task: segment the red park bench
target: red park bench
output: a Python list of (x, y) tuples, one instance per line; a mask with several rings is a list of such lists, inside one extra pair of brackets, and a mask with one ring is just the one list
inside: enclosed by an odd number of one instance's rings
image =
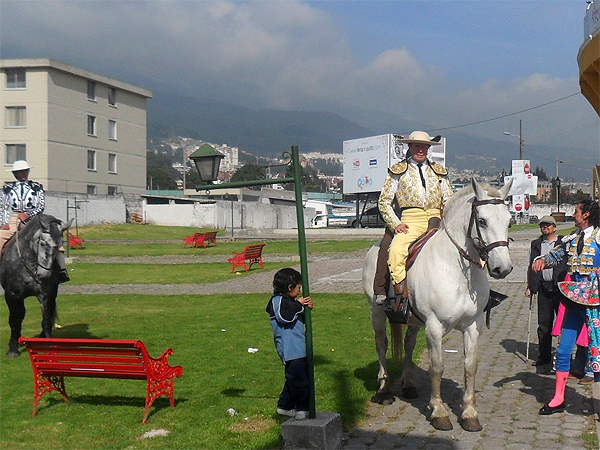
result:
[[(234, 256), (227, 261), (232, 263), (232, 273), (234, 273), (236, 267), (243, 267), (247, 273), (251, 267), (254, 263), (258, 263), (264, 269), (264, 265), (262, 261), (262, 250), (266, 243), (257, 244), (251, 245), (246, 246), (243, 252), (239, 253), (233, 252)], [(247, 266), (246, 261), (250, 262)]]
[(71, 249), (82, 249), (84, 248), (83, 243), (84, 241), (77, 235), (73, 235), (73, 234), (69, 232), (68, 235), (68, 245), (69, 245)]
[(204, 248), (208, 247), (212, 243), (217, 246), (217, 236), (218, 230), (201, 233), (197, 232), (190, 236), (186, 236), (183, 240), (183, 247), (186, 247), (186, 245), (196, 248), (200, 246)]
[(147, 386), (144, 415), (142, 423), (146, 423), (149, 410), (155, 399), (163, 395), (169, 398), (171, 406), (174, 407), (173, 382), (175, 376), (180, 377), (183, 370), (181, 366), (170, 367), (168, 363), (168, 356), (173, 353), (173, 349), (166, 349), (158, 359), (150, 357), (142, 341), (128, 340), (79, 339), (37, 338), (21, 337), (18, 342), (26, 347), (32, 363), (34, 383), (33, 416), (36, 416), (39, 403), (43, 393), (55, 390), (60, 393), (64, 401), (68, 402), (64, 381), (64, 377), (79, 377), (110, 378), (146, 380)]

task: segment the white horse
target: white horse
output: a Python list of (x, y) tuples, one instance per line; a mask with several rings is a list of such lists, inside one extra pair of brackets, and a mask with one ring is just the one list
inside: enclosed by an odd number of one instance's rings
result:
[[(466, 431), (478, 431), (482, 430), (475, 407), (475, 378), (478, 364), (477, 347), (478, 338), (484, 322), (484, 309), (488, 303), (490, 289), (488, 277), (483, 268), (495, 279), (501, 279), (507, 276), (513, 269), (508, 250), (508, 232), (510, 215), (504, 201), (510, 189), (511, 182), (499, 190), (472, 180), (471, 185), (460, 190), (449, 199), (445, 207), (440, 229), (425, 245), (407, 274), (407, 284), (412, 312), (404, 341), (405, 359), (401, 378), (402, 396), (406, 398), (416, 398), (417, 392), (413, 377), (416, 367), (411, 359), (419, 328), (424, 326), (429, 354), (431, 390), (429, 405), (431, 413), (430, 420), (435, 429), (452, 430), (449, 413), (443, 404), (440, 391), (441, 380), (443, 372), (442, 339), (451, 329), (462, 331), (464, 346), (464, 375), (465, 383), (460, 424)], [(368, 251), (363, 272), (363, 287), (371, 307), (371, 319), (375, 335), (377, 352), (379, 356), (378, 395), (384, 397), (391, 394), (386, 364), (387, 339), (386, 332), (386, 317), (383, 306), (374, 303), (373, 284), (379, 243)], [(401, 328), (396, 324), (392, 324), (392, 341), (401, 342)]]

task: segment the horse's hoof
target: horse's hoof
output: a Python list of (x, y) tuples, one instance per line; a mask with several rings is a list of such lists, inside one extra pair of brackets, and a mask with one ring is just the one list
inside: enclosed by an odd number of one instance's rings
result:
[(8, 357), (6, 358), (14, 359), (19, 357), (20, 355), (19, 351), (11, 351), (9, 350), (6, 355)]
[(414, 387), (403, 387), (401, 393), (402, 397), (408, 399), (413, 399), (418, 397), (417, 389)]
[(464, 430), (470, 432), (477, 432), (482, 431), (482, 427), (478, 419), (479, 418), (469, 418), (467, 419), (462, 419), (461, 421), (461, 425)]
[(448, 417), (437, 417), (431, 419), (431, 423), (434, 428), (438, 430), (445, 431), (449, 431), (453, 429), (453, 425)]
[(385, 405), (391, 405), (395, 400), (395, 399), (394, 395), (387, 393), (377, 393), (376, 395), (371, 398), (371, 402), (378, 404)]

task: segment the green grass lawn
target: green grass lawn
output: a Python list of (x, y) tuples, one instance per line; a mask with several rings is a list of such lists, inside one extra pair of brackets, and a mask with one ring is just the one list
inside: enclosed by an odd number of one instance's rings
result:
[(69, 274), (71, 279), (69, 283), (75, 285), (98, 284), (182, 284), (189, 283), (196, 284), (211, 283), (225, 281), (233, 277), (246, 276), (256, 272), (257, 270), (273, 270), (297, 264), (291, 257), (289, 261), (281, 262), (266, 262), (263, 269), (258, 264), (254, 264), (249, 272), (245, 272), (243, 267), (237, 268), (235, 274), (231, 274), (232, 264), (228, 263), (156, 264), (135, 264), (105, 263), (101, 264), (77, 262), (68, 265)]
[[(88, 256), (119, 257), (144, 256), (169, 256), (176, 255), (195, 256), (208, 256), (223, 255), (225, 261), (235, 252), (242, 252), (246, 245), (255, 244), (260, 241), (240, 240), (219, 242), (217, 246), (212, 245), (206, 248), (194, 248), (188, 247), (184, 248), (182, 243), (176, 242), (160, 241), (149, 243), (138, 237), (137, 242), (128, 240), (121, 243), (108, 243), (89, 241), (84, 242), (86, 248), (76, 250), (70, 249), (70, 256), (84, 259)], [(353, 240), (313, 240), (307, 241), (307, 255), (332, 252), (346, 252), (360, 250), (367, 250), (373, 243), (372, 239), (357, 239)], [(283, 254), (298, 255), (298, 240), (285, 240), (283, 241), (267, 241), (266, 245), (263, 250), (263, 255)]]
[[(142, 424), (146, 383), (139, 381), (103, 379), (65, 378), (70, 403), (64, 404), (57, 392), (47, 393), (42, 399), (37, 417), (31, 418), (33, 382), (30, 361), (25, 353), (15, 361), (4, 358), (9, 332), (6, 307), (1, 309), (0, 328), (2, 359), (0, 374), (1, 409), (0, 448), (15, 449), (260, 449), (281, 447), (280, 423), (286, 419), (275, 414), (276, 402), (284, 381), (283, 368), (274, 349), (271, 330), (265, 308), (269, 294), (246, 295), (174, 296), (110, 295), (72, 295), (59, 297), (59, 322), (63, 328), (55, 330), (55, 337), (65, 337), (143, 340), (152, 356), (157, 356), (168, 347), (175, 349), (169, 363), (183, 366), (183, 377), (175, 380), (176, 408), (171, 408), (166, 397), (155, 402), (146, 425)], [(368, 306), (362, 294), (314, 294), (313, 327), (317, 411), (338, 411), (342, 416), (344, 427), (348, 429), (364, 416), (366, 404), (376, 389), (377, 365), (373, 332), (370, 326)], [(36, 298), (25, 300), (29, 311), (24, 323), (23, 336), (37, 335), (40, 330), (40, 316)], [(142, 439), (142, 434), (153, 429), (163, 429), (169, 432), (167, 436)], [(399, 377), (399, 367), (390, 362), (392, 377)], [(238, 414), (230, 418), (227, 408), (234, 408)], [(424, 347), (422, 336), (416, 354), (420, 354)], [(248, 353), (248, 347), (259, 348), (258, 353)]]

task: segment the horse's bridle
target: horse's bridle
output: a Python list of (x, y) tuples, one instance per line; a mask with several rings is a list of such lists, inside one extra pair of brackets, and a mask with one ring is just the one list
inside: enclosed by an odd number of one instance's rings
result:
[[(36, 271), (29, 266), (28, 262), (24, 259), (20, 248), (19, 241), (19, 237), (20, 231), (18, 226), (15, 233), (16, 235), (16, 239), (15, 246), (16, 244), (17, 253), (22, 263), (26, 269), (29, 274), (37, 284), (42, 284), (42, 282)], [(36, 267), (41, 267), (41, 268), (49, 271), (51, 269), (43, 266), (45, 265), (39, 263), (39, 256), (36, 261)], [(39, 250), (41, 238), (38, 238), (38, 246), (37, 255), (41, 254), (40, 253), (40, 248)]]
[[(469, 221), (469, 225), (467, 235), (471, 240), (478, 253), (480, 260), (476, 260), (471, 257), (466, 250), (461, 247), (452, 237), (448, 231), (448, 227), (443, 227), (451, 242), (455, 245), (462, 256), (480, 269), (483, 269), (484, 265), (481, 261), (487, 262), (489, 256), (489, 252), (494, 248), (504, 246), (508, 247), (509, 245), (508, 241), (498, 241), (487, 244), (484, 241), (481, 235), (478, 221), (476, 221), (477, 215), (477, 207), (484, 205), (495, 204), (504, 204), (503, 200), (499, 198), (491, 198), (493, 199), (479, 200), (474, 200), (472, 204), (471, 213)], [(472, 231), (474, 223), (477, 233), (477, 237), (472, 237)]]

